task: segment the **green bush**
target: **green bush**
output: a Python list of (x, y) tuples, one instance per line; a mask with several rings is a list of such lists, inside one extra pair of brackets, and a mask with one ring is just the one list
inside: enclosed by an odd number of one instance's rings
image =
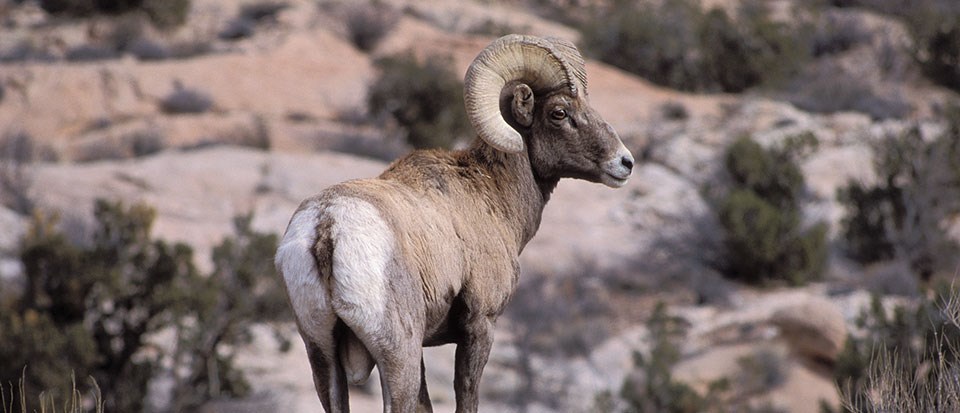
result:
[(164, 327), (186, 307), (191, 284), (200, 280), (191, 264), (192, 252), (185, 246), (151, 240), (148, 235), (154, 212), (143, 206), (125, 207), (119, 204), (97, 202), (95, 215), (99, 224), (90, 247), (73, 245), (61, 234), (53, 229), (53, 223), (37, 216), (24, 242), (21, 258), (27, 278), (26, 289), (18, 299), (8, 304), (3, 319), (4, 340), (0, 352), (0, 381), (17, 380), (26, 365), (26, 398), (35, 400), (41, 390), (54, 390), (59, 394), (66, 394), (71, 385), (71, 370), (81, 377), (93, 376), (103, 389), (105, 406), (112, 411), (140, 411), (150, 374), (159, 362), (158, 357), (138, 353), (144, 346), (146, 337)]
[(838, 198), (846, 207), (848, 212), (841, 222), (841, 233), (850, 256), (864, 263), (897, 260), (905, 263), (924, 280), (939, 272), (953, 272), (956, 262), (957, 244), (947, 236), (944, 226), (946, 220), (960, 210), (960, 108), (949, 108), (946, 115), (948, 122), (946, 130), (934, 140), (925, 141), (917, 128), (912, 128), (901, 134), (884, 138), (874, 147), (875, 169), (879, 179), (875, 185), (867, 186), (858, 182), (850, 182), (838, 192)]
[(206, 112), (212, 109), (214, 105), (212, 98), (206, 93), (199, 90), (186, 88), (177, 81), (174, 86), (174, 90), (159, 101), (160, 108), (164, 113), (171, 114), (197, 114)]
[(764, 4), (757, 2), (744, 2), (736, 19), (730, 19), (722, 9), (714, 9), (707, 13), (700, 28), (700, 39), (703, 57), (704, 74), (709, 85), (719, 85), (719, 90), (726, 92), (741, 92), (753, 86), (764, 84), (777, 84), (795, 72), (809, 56), (796, 29), (770, 19), (768, 10)]
[(702, 18), (699, 3), (693, 0), (664, 2), (658, 5), (648, 2), (639, 3), (625, 0), (618, 0), (608, 9), (603, 11), (590, 23), (583, 26), (582, 33), (583, 50), (600, 60), (622, 69), (642, 76), (655, 83), (683, 90), (699, 90), (704, 88), (701, 79), (697, 27)]
[(854, 6), (868, 8), (903, 19), (913, 40), (913, 55), (925, 76), (933, 81), (960, 92), (960, 3), (953, 0), (917, 0), (909, 2), (894, 0), (834, 0), (835, 4), (842, 7)]
[(943, 14), (935, 12), (928, 13), (926, 18), (920, 19), (909, 26), (914, 40), (914, 48), (913, 53), (924, 74), (931, 80), (956, 91), (960, 91), (960, 8), (952, 13)]
[[(800, 196), (805, 184), (795, 158), (800, 146), (789, 145), (779, 149), (765, 149), (748, 137), (741, 137), (727, 149), (725, 164), (734, 186), (718, 203), (717, 212), (724, 231), (724, 272), (730, 277), (752, 283), (762, 283), (779, 280), (796, 285), (818, 278), (826, 259), (826, 224), (820, 223), (805, 229), (801, 227)], [(810, 135), (800, 135), (799, 139), (810, 139)]]
[(703, 75), (707, 82), (719, 85), (721, 90), (732, 92), (740, 92), (760, 82), (762, 67), (756, 67), (757, 61), (752, 59), (749, 41), (739, 28), (736, 22), (732, 21), (723, 9), (712, 9), (707, 13), (699, 30), (701, 44), (703, 48)]
[(376, 63), (381, 73), (369, 90), (368, 101), (371, 112), (375, 114), (389, 114), (406, 133), (407, 142), (416, 148), (450, 148), (458, 139), (468, 136), (472, 130), (463, 107), (463, 85), (460, 77), (452, 71), (450, 59), (434, 56), (421, 61), (411, 54), (379, 59)]
[[(101, 388), (106, 411), (142, 411), (148, 382), (162, 364), (171, 363), (176, 380), (174, 388), (176, 411), (187, 410), (210, 398), (243, 394), (247, 389), (242, 373), (232, 367), (232, 349), (249, 338), (248, 324), (266, 314), (284, 318), (272, 266), (272, 254), (276, 246), (276, 237), (250, 231), (248, 216), (237, 220), (237, 236), (229, 238), (214, 251), (215, 273), (203, 278), (192, 265), (192, 250), (184, 244), (171, 244), (151, 238), (150, 231), (156, 212), (144, 205), (125, 206), (118, 202), (97, 201), (94, 213), (97, 225), (89, 245), (76, 245), (55, 229), (55, 221), (37, 214), (22, 246), (21, 259), (26, 277), (25, 291), (0, 304), (0, 326), (4, 339), (0, 341), (0, 383), (16, 382), (23, 376), (25, 387), (16, 397), (36, 401), (41, 391), (67, 395), (74, 385), (72, 377), (93, 377)], [(173, 329), (179, 342), (172, 354), (148, 342), (148, 338), (165, 329)]]
[(741, 372), (732, 377), (723, 377), (707, 383), (707, 392), (702, 395), (686, 384), (675, 379), (672, 372), (673, 368), (680, 360), (682, 344), (686, 338), (687, 325), (683, 319), (668, 314), (665, 303), (659, 302), (646, 323), (652, 345), (648, 353), (634, 352), (634, 370), (624, 381), (619, 393), (622, 409), (617, 408), (617, 398), (610, 392), (599, 393), (595, 398), (595, 411), (621, 411), (631, 413), (656, 412), (683, 413), (703, 412), (720, 413), (726, 412), (767, 413), (782, 412), (776, 408), (755, 398), (757, 394), (779, 386), (787, 379), (782, 357), (765, 349), (737, 360)]
[(842, 53), (862, 44), (868, 44), (872, 41), (873, 33), (866, 27), (864, 19), (859, 15), (837, 13), (827, 10), (807, 26), (810, 31), (808, 36), (810, 52), (814, 57), (818, 57)]
[(823, 60), (814, 63), (806, 67), (786, 84), (786, 99), (800, 109), (810, 112), (821, 113), (833, 113), (841, 111), (855, 111), (867, 114), (876, 119), (904, 118), (913, 111), (913, 106), (896, 88), (878, 87), (859, 74), (852, 73), (837, 61)]
[[(250, 327), (253, 321), (292, 320), (285, 292), (277, 281), (273, 260), (278, 240), (276, 235), (257, 232), (251, 228), (252, 214), (234, 218), (235, 236), (224, 239), (212, 252), (214, 271), (196, 287), (194, 293), (199, 299), (191, 312), (199, 328), (184, 324), (178, 326), (178, 351), (173, 357), (187, 367), (188, 374), (181, 377), (174, 395), (174, 411), (188, 410), (210, 399), (226, 396), (243, 396), (249, 392), (250, 386), (244, 374), (233, 366), (237, 346), (248, 343), (252, 338)], [(281, 340), (281, 350), (290, 344)]]
[(8, 132), (0, 137), (0, 205), (22, 214), (28, 214), (33, 208), (33, 201), (29, 195), (29, 191), (32, 184), (32, 179), (28, 170), (28, 165), (35, 160), (37, 150), (34, 138), (25, 132), (20, 131), (16, 132)]
[(354, 5), (347, 10), (346, 21), (348, 39), (359, 49), (368, 52), (373, 50), (379, 43), (396, 25), (400, 18), (399, 12), (392, 6), (384, 2), (374, 0)]
[(623, 384), (620, 395), (628, 405), (627, 412), (652, 412), (691, 413), (705, 411), (709, 405), (707, 400), (689, 386), (674, 379), (672, 373), (673, 366), (680, 361), (680, 344), (686, 336), (686, 326), (682, 320), (667, 313), (665, 303), (659, 302), (647, 322), (647, 326), (653, 346), (648, 354), (634, 352), (634, 365), (641, 374), (627, 378)]
[(704, 13), (698, 1), (694, 0), (655, 2), (618, 0), (600, 11), (592, 21), (582, 26), (584, 49), (602, 61), (642, 76), (655, 83), (681, 90), (739, 92), (761, 84), (778, 82), (796, 70), (807, 57), (806, 49), (793, 28), (770, 19), (768, 9), (761, 2), (744, 2), (735, 18), (730, 18), (724, 10), (717, 8)]

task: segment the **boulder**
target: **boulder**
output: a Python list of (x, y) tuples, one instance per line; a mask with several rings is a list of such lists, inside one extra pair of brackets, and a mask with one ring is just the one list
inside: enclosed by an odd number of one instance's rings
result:
[(824, 298), (811, 296), (810, 298), (800, 303), (787, 306), (775, 312), (771, 318), (771, 323), (779, 328), (781, 337), (786, 341), (795, 354), (814, 360), (833, 362), (842, 350), (847, 336), (847, 329), (844, 317), (838, 306)]

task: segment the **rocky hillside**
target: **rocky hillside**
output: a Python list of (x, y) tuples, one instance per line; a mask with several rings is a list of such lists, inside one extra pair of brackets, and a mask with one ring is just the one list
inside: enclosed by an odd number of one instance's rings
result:
[[(897, 74), (873, 66), (884, 42), (906, 42), (906, 29), (897, 19), (865, 7), (831, 10), (841, 22), (857, 22), (859, 41), (828, 60), (843, 76), (865, 72), (870, 84), (854, 95), (907, 105), (894, 116), (855, 107), (824, 113), (813, 105), (828, 59), (811, 62), (796, 82), (780, 88), (753, 88), (744, 93), (679, 92), (595, 59), (587, 60), (591, 102), (618, 131), (641, 162), (627, 186), (617, 190), (577, 181), (562, 181), (544, 214), (541, 230), (522, 254), (523, 282), (502, 322), (483, 384), (482, 411), (565, 412), (624, 410), (623, 385), (650, 379), (635, 365), (635, 353), (650, 353), (659, 343), (647, 320), (661, 301), (686, 329), (672, 376), (704, 395), (719, 378), (757, 385), (736, 396), (749, 404), (793, 412), (817, 412), (822, 400), (835, 407), (839, 400), (832, 369), (871, 292), (889, 292), (897, 279), (848, 259), (841, 245), (841, 228), (847, 209), (836, 194), (849, 182), (878, 183), (873, 148), (883, 139), (917, 128), (921, 139), (932, 140), (947, 129), (938, 111), (957, 94), (924, 79), (895, 46), (883, 52)], [(155, 235), (193, 246), (200, 268), (210, 268), (209, 251), (229, 233), (234, 216), (252, 212), (256, 230), (279, 233), (300, 201), (334, 182), (377, 175), (394, 156), (411, 149), (394, 122), (368, 109), (367, 91), (379, 75), (378, 59), (408, 53), (423, 59), (449, 58), (452, 72), (460, 76), (478, 51), (503, 32), (519, 32), (581, 40), (581, 16), (556, 17), (558, 7), (603, 2), (495, 2), (438, 0), (365, 2), (293, 0), (258, 2), (193, 0), (184, 25), (158, 30), (139, 14), (77, 18), (47, 15), (35, 1), (0, 1), (0, 136), (4, 158), (0, 220), (0, 279), (14, 289), (23, 287), (23, 272), (16, 255), (31, 216), (15, 200), (58, 214), (69, 237), (81, 243), (89, 236), (94, 200), (109, 197), (156, 207)], [(804, 133), (815, 136), (819, 145), (798, 160), (806, 185), (801, 204), (803, 221), (828, 223), (829, 259), (820, 280), (805, 286), (749, 286), (724, 278), (715, 260), (724, 238), (711, 189), (723, 184), (724, 151), (733, 140), (748, 134), (763, 147), (777, 147)], [(237, 363), (253, 378), (250, 398), (210, 401), (204, 411), (318, 411), (304, 348), (294, 334), (291, 351), (278, 352), (265, 326), (241, 352)], [(453, 346), (426, 350), (428, 381), (437, 411), (453, 411)], [(380, 392), (374, 381), (351, 391), (356, 411), (378, 411)], [(165, 407), (162, 378), (151, 384), (153, 407)], [(802, 2), (777, 1), (776, 10), (786, 16)], [(737, 9), (739, 1), (715, 1), (703, 5)], [(868, 94), (889, 84), (897, 96)]]

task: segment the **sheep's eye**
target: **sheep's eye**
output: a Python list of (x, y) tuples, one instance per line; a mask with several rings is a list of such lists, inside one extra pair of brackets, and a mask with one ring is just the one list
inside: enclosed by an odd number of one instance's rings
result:
[(567, 115), (566, 111), (562, 109), (555, 109), (550, 113), (551, 117), (555, 120), (563, 120)]

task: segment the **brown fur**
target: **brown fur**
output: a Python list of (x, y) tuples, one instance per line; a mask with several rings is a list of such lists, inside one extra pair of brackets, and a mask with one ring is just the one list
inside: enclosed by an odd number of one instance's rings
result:
[[(510, 113), (532, 119), (528, 128), (513, 123), (523, 136), (527, 150), (518, 154), (502, 154), (478, 138), (469, 149), (458, 151), (417, 151), (393, 163), (378, 178), (351, 181), (332, 186), (304, 203), (301, 209), (344, 197), (364, 200), (378, 210), (394, 234), (395, 253), (387, 272), (387, 310), (383, 326), (376, 331), (345, 318), (332, 333), (341, 350), (338, 357), (327, 356), (304, 336), (311, 353), (318, 393), (328, 411), (346, 410), (346, 403), (330, 404), (331, 391), (330, 369), (364, 369), (363, 356), (376, 360), (386, 385), (384, 392), (386, 409), (431, 411), (422, 370), (421, 346), (457, 343), (455, 386), (458, 412), (477, 411), (477, 386), (492, 343), (493, 323), (503, 311), (517, 285), (519, 274), (518, 256), (538, 230), (543, 209), (560, 178), (570, 177), (599, 182), (604, 174), (600, 164), (620, 155), (622, 146), (616, 134), (583, 99), (562, 91), (531, 99), (528, 87), (515, 85)], [(321, 277), (338, 277), (330, 271), (330, 252), (338, 246), (330, 234), (330, 218), (321, 217), (314, 252)], [(555, 120), (551, 114), (561, 108), (568, 116)], [(313, 358), (338, 365), (325, 367)]]

